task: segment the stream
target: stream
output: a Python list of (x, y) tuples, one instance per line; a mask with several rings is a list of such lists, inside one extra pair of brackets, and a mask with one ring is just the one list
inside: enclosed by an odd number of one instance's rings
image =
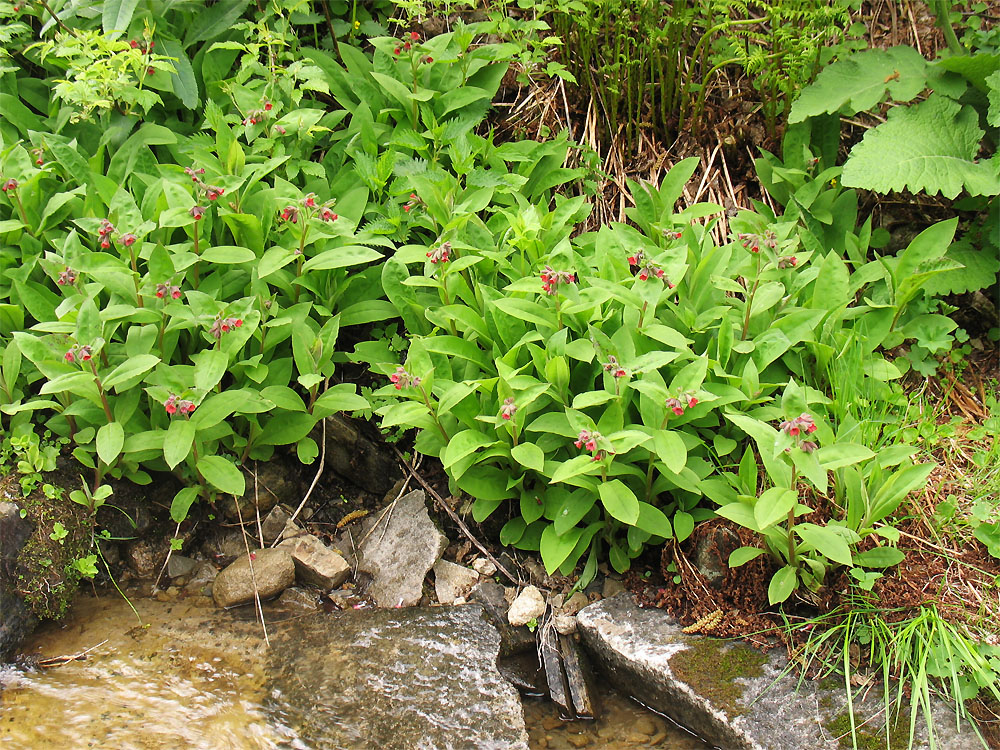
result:
[[(329, 748), (499, 748), (520, 746), (519, 706), (516, 692), (492, 670), (476, 667), (497, 647), (493, 632), (475, 613), (475, 607), (352, 611), (327, 614), (313, 608), (305, 595), (263, 605), (270, 647), (250, 606), (222, 612), (205, 596), (161, 601), (129, 592), (131, 604), (121, 597), (80, 595), (64, 622), (46, 624), (24, 645), (25, 664), (0, 668), (0, 749), (9, 750), (112, 748), (119, 750), (233, 750)], [(611, 748), (657, 747), (672, 750), (703, 750), (708, 746), (662, 717), (614, 693), (601, 692), (602, 715), (593, 722), (564, 722), (551, 702), (526, 697), (524, 707), (530, 748)]]

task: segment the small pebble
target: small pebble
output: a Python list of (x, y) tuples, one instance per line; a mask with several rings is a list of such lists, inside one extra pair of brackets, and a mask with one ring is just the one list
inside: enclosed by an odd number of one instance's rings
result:
[(551, 731), (555, 729), (563, 727), (566, 723), (564, 721), (556, 717), (548, 716), (542, 719), (542, 727), (547, 731)]
[(570, 745), (576, 748), (582, 748), (586, 746), (590, 743), (590, 739), (587, 735), (579, 734), (569, 734), (566, 738)]
[(634, 722), (633, 729), (637, 732), (643, 735), (650, 736), (657, 732), (657, 727), (655, 722), (648, 717), (640, 717)]

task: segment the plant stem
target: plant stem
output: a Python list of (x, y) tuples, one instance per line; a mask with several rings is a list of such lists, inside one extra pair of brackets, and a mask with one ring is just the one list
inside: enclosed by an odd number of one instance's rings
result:
[(192, 273), (193, 273), (192, 286), (196, 291), (199, 285), (200, 263), (199, 232), (199, 222), (195, 220), (193, 233), (194, 249), (194, 253), (199, 259), (195, 262)]
[(95, 383), (99, 392), (105, 414), (109, 424), (115, 421), (112, 413), (104, 390), (95, 365), (92, 359), (89, 362), (94, 378)]
[(741, 341), (745, 340), (747, 336), (754, 297), (759, 286), (760, 280), (760, 257), (758, 253), (755, 257), (755, 279), (751, 290), (745, 302), (746, 307), (743, 325), (741, 335)]
[(788, 547), (788, 562), (793, 568), (796, 564), (796, 547), (793, 532), (796, 506), (798, 502), (798, 494), (796, 489), (797, 481), (797, 473), (794, 464), (792, 465), (791, 486), (792, 491), (796, 496), (796, 500), (792, 507), (788, 512), (787, 523)]
[(424, 385), (417, 385), (421, 394), (425, 404), (429, 410), (434, 421), (446, 444), (449, 440), (449, 436), (439, 421), (437, 414), (430, 401), (429, 396), (423, 386)]
[(19, 195), (17, 194), (16, 189), (11, 191), (12, 200), (18, 209), (25, 229), (32, 237), (36, 236), (32, 230), (28, 221), (24, 207)]

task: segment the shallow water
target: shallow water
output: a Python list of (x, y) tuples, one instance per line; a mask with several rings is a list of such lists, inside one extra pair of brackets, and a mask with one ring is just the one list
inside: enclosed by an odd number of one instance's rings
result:
[[(47, 668), (4, 668), (0, 673), (0, 748), (7, 750), (110, 748), (117, 750), (294, 750), (334, 746), (316, 740), (312, 725), (326, 713), (328, 722), (354, 721), (358, 726), (342, 728), (342, 737), (358, 737), (357, 748), (372, 746), (376, 725), (364, 714), (388, 708), (372, 705), (356, 711), (331, 711), (329, 700), (319, 697), (304, 710), (302, 697), (275, 666), (275, 648), (300, 663), (314, 649), (325, 670), (343, 675), (358, 670), (358, 654), (345, 653), (336, 665), (336, 653), (315, 647), (318, 618), (336, 618), (303, 608), (267, 607), (266, 616), (273, 647), (269, 652), (250, 608), (222, 613), (205, 597), (166, 602), (133, 597), (142, 625), (123, 598), (110, 596), (95, 598), (81, 595), (64, 623), (45, 625), (26, 645), (23, 654), (41, 659), (86, 653), (86, 657)], [(562, 723), (552, 703), (528, 698), (524, 704), (532, 749), (587, 747), (617, 749), (652, 746), (674, 750), (702, 750), (707, 746), (664, 719), (619, 696), (602, 694), (602, 716), (594, 722)]]

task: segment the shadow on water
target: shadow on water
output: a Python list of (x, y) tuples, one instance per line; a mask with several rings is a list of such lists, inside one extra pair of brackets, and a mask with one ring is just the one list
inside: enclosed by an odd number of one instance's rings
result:
[[(9, 750), (112, 748), (119, 750), (298, 750), (306, 748), (503, 748), (523, 737), (512, 718), (520, 713), (515, 690), (490, 672), (476, 669), (475, 663), (496, 648), (493, 634), (469, 608), (351, 612), (327, 615), (306, 608), (266, 607), (271, 647), (267, 649), (260, 629), (248, 611), (221, 612), (204, 596), (165, 602), (144, 598), (132, 599), (142, 618), (142, 626), (122, 598), (81, 596), (64, 623), (45, 625), (23, 649), (29, 661), (85, 653), (87, 657), (47, 668), (11, 667), (0, 669), (0, 749)], [(702, 750), (706, 746), (666, 720), (615, 694), (602, 694), (603, 714), (596, 722), (566, 724), (552, 705), (536, 699), (524, 700), (530, 748), (611, 748), (658, 747), (673, 750)]]

